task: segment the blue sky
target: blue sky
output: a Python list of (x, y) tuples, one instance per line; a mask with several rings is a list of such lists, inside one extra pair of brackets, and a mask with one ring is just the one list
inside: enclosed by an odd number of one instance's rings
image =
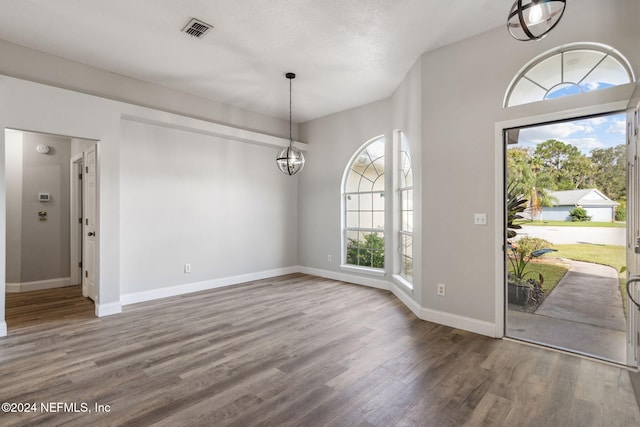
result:
[(613, 147), (625, 143), (626, 115), (622, 113), (618, 114), (565, 122), (522, 129), (520, 130), (518, 147), (526, 147), (535, 148), (536, 145), (549, 139), (555, 139), (576, 146), (582, 153), (589, 155), (592, 149)]

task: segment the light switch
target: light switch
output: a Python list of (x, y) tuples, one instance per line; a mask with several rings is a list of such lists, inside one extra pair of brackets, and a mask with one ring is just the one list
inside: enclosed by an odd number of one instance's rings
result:
[(475, 213), (474, 216), (474, 225), (487, 225), (487, 214), (485, 213)]

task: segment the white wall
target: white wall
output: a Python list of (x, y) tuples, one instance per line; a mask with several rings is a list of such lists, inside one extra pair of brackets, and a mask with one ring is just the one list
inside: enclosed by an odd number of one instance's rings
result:
[[(184, 93), (95, 68), (79, 63), (0, 40), (0, 74), (120, 101), (201, 119), (273, 135), (288, 135), (289, 129), (288, 121), (267, 116)], [(298, 127), (294, 127), (293, 132), (295, 137)]]
[[(121, 294), (126, 295), (167, 287), (289, 267), (297, 265), (297, 180), (281, 173), (275, 165), (276, 152), (273, 148), (240, 143), (191, 132), (125, 120), (122, 124), (121, 190)], [(184, 263), (191, 263), (192, 273), (184, 274)]]
[[(299, 206), (299, 263), (313, 273), (331, 272), (337, 277), (345, 272), (340, 269), (341, 247), (341, 183), (344, 171), (355, 152), (365, 143), (376, 136), (384, 135), (390, 146), (392, 137), (390, 100), (386, 100), (302, 124), (299, 132), (302, 140), (311, 141), (314, 146), (312, 151), (307, 157), (307, 163), (300, 177)], [(332, 256), (332, 261), (328, 262), (328, 255)], [(389, 177), (385, 176), (387, 182)]]
[[(289, 204), (295, 198), (297, 177), (280, 176), (275, 166), (275, 156), (280, 149), (288, 144), (288, 139), (159, 111), (14, 78), (2, 76), (0, 80), (0, 129), (13, 128), (98, 141), (98, 265), (99, 291), (96, 309), (98, 315), (114, 314), (121, 310), (121, 282), (126, 283), (125, 291), (142, 292), (156, 286), (151, 292), (129, 298), (128, 303), (165, 295), (160, 290), (177, 283), (185, 287), (169, 291), (173, 293), (291, 271), (283, 266), (295, 268), (297, 213), (295, 204)], [(125, 208), (121, 210), (121, 180), (127, 185), (139, 185), (140, 181), (132, 180), (132, 160), (127, 158), (121, 171), (123, 151), (128, 155), (142, 155), (140, 170), (158, 174), (163, 171), (159, 180), (144, 182), (143, 190), (158, 196), (166, 195), (167, 183), (176, 178), (165, 172), (182, 173), (192, 184), (201, 178), (206, 165), (225, 163), (227, 168), (243, 167), (239, 159), (247, 159), (248, 171), (243, 176), (236, 168), (227, 176), (217, 171), (198, 184), (199, 195), (205, 191), (208, 183), (218, 185), (225, 190), (224, 203), (214, 206), (225, 212), (225, 218), (249, 218), (251, 232), (259, 225), (263, 232), (254, 236), (242, 234), (221, 240), (219, 235), (207, 235), (214, 246), (197, 246), (209, 252), (196, 254), (185, 250), (187, 237), (177, 236), (173, 230), (180, 219), (177, 214), (183, 207), (194, 209), (199, 221), (188, 225), (202, 228), (205, 234), (212, 232), (204, 218), (212, 202), (173, 200), (160, 206), (159, 214), (133, 202), (126, 191), (122, 194)], [(193, 262), (195, 269), (210, 260), (215, 267), (196, 270), (189, 276), (178, 274), (154, 284), (155, 277), (150, 270), (136, 270), (151, 266), (164, 272), (173, 271), (173, 265)], [(0, 223), (6, 223), (5, 153), (4, 132), (0, 132)], [(238, 258), (224, 258), (222, 267), (213, 260), (218, 253), (239, 247), (247, 261), (241, 264)], [(4, 256), (0, 258), (0, 313), (4, 314), (6, 260)], [(172, 245), (158, 264), (153, 244), (159, 241)], [(130, 148), (131, 130), (136, 127), (123, 124), (131, 121), (144, 123), (145, 131), (138, 133)], [(126, 250), (121, 242), (122, 235), (129, 246), (128, 234), (130, 230), (141, 240), (134, 242), (136, 251)], [(153, 159), (155, 137), (170, 152)], [(152, 233), (143, 235), (129, 227), (143, 224)], [(235, 201), (235, 196), (258, 195), (254, 203), (244, 200)], [(131, 257), (122, 272), (120, 262), (123, 251)], [(6, 230), (3, 226), (0, 231), (0, 247), (5, 248)], [(281, 204), (278, 210), (263, 208), (273, 200)], [(287, 240), (283, 240), (283, 223), (292, 229)], [(6, 325), (0, 317), (0, 336), (6, 333)], [(168, 166), (169, 157), (177, 163), (165, 170), (157, 165)], [(256, 255), (251, 248), (253, 238), (258, 238)], [(251, 127), (252, 113), (245, 117), (247, 128)], [(187, 133), (177, 138), (175, 132), (168, 129), (178, 129)], [(263, 213), (263, 221), (256, 221), (251, 215)], [(272, 170), (277, 177), (264, 175), (265, 170)], [(190, 285), (192, 280), (201, 280), (196, 287)], [(197, 172), (190, 168), (200, 162)], [(169, 265), (163, 265), (170, 258), (175, 260)], [(232, 277), (220, 277), (224, 274), (237, 274)], [(121, 218), (125, 220), (126, 227), (121, 227)], [(268, 163), (258, 168), (258, 161)], [(161, 162), (144, 162), (145, 158)], [(187, 236), (192, 237), (195, 231), (190, 230)], [(225, 227), (226, 232), (235, 231)]]
[(6, 143), (5, 147), (6, 163), (6, 219), (6, 263), (7, 267), (6, 276), (6, 281), (10, 283), (21, 283), (22, 230), (22, 190), (23, 168), (23, 146), (22, 142), (23, 136), (22, 132), (10, 130), (6, 131)]
[[(496, 283), (502, 283), (502, 277), (496, 273), (495, 265), (503, 263), (494, 236), (501, 234), (502, 211), (494, 203), (494, 196), (501, 191), (496, 185), (496, 172), (502, 177), (502, 147), (495, 141), (495, 124), (505, 118), (526, 117), (554, 111), (561, 103), (548, 102), (506, 110), (502, 108), (503, 97), (512, 78), (530, 59), (558, 45), (586, 41), (604, 43), (617, 49), (630, 60), (636, 70), (640, 70), (640, 47), (637, 42), (640, 32), (637, 21), (640, 4), (636, 1), (609, 2), (605, 3), (590, 0), (569, 6), (562, 22), (549, 36), (538, 43), (524, 43), (513, 40), (500, 28), (456, 44), (423, 55), (423, 172), (424, 222), (423, 243), (424, 291), (422, 305), (427, 308), (489, 322), (496, 321)], [(588, 108), (602, 101), (606, 94), (596, 94), (591, 97), (564, 99), (565, 106)], [(477, 212), (488, 213), (489, 226), (473, 226), (473, 214)], [(443, 298), (436, 296), (436, 283), (447, 284), (447, 296)], [(427, 208), (428, 201), (436, 201), (440, 209)]]
[[(70, 180), (70, 169), (69, 165), (70, 153), (70, 139), (49, 135), (30, 133), (24, 133), (22, 140), (23, 147), (22, 208), (21, 264), (16, 267), (20, 270), (20, 282), (30, 282), (64, 278), (69, 278), (70, 262)], [(39, 202), (38, 193), (49, 193), (51, 197), (50, 202)], [(46, 155), (36, 151), (37, 145), (47, 145), (50, 149)], [(46, 212), (46, 221), (40, 221), (39, 212)], [(8, 220), (7, 228), (18, 227)]]
[[(340, 178), (349, 157), (366, 138), (398, 127), (407, 132), (413, 153), (419, 153), (422, 231), (419, 236), (422, 246), (421, 263), (422, 275), (410, 304), (417, 300), (421, 317), (487, 334), (500, 335), (502, 312), (500, 293), (503, 280), (501, 241), (503, 218), (502, 185), (503, 174), (502, 143), (495, 129), (498, 123), (530, 123), (604, 111), (608, 108), (618, 108), (633, 88), (626, 87), (505, 109), (501, 105), (510, 81), (529, 60), (559, 45), (576, 42), (598, 42), (612, 46), (629, 59), (636, 72), (640, 71), (640, 27), (638, 23), (640, 3), (635, 0), (604, 2), (586, 0), (570, 3), (561, 24), (543, 41), (524, 43), (513, 40), (502, 27), (423, 55), (401, 85), (388, 110), (366, 106), (302, 124), (300, 128), (301, 136), (311, 147), (319, 165), (312, 166), (300, 181), (301, 264), (329, 272), (339, 271), (336, 264), (326, 263), (326, 254), (338, 252), (340, 243)], [(489, 220), (486, 226), (473, 226), (473, 213), (487, 213)], [(436, 292), (438, 282), (446, 285), (447, 297), (437, 297)], [(408, 110), (420, 111), (418, 120), (404, 114)], [(366, 282), (371, 279), (361, 274), (355, 281)], [(420, 91), (420, 102), (409, 97)], [(415, 72), (420, 73), (421, 83), (415, 83)], [(398, 116), (409, 117), (404, 124)]]
[[(592, 106), (620, 98), (620, 90), (593, 92), (577, 100), (563, 99), (503, 110), (502, 99), (511, 79), (523, 65), (538, 54), (564, 43), (590, 41), (609, 44), (629, 58), (636, 71), (640, 69), (640, 26), (637, 0), (606, 2), (585, 0), (570, 3), (562, 22), (547, 38), (533, 44), (513, 41), (503, 27), (423, 55), (391, 98), (316, 120), (301, 126), (301, 138), (310, 143), (307, 166), (299, 177), (298, 224), (299, 263), (311, 271), (340, 275), (340, 181), (349, 157), (367, 140), (383, 133), (389, 141), (396, 127), (406, 132), (420, 171), (422, 232), (421, 278), (408, 302), (426, 318), (486, 332), (485, 326), (500, 322), (499, 292), (501, 255), (499, 246), (502, 212), (501, 202), (502, 146), (496, 135), (496, 122), (520, 124), (533, 116), (550, 118), (549, 112), (593, 112)], [(126, 292), (143, 293), (190, 284), (189, 280), (216, 281), (219, 274), (251, 275), (252, 265), (276, 270), (295, 261), (294, 246), (268, 248), (272, 251), (253, 258), (242, 271), (236, 257), (223, 267), (213, 266), (202, 276), (197, 266), (206, 261), (206, 254), (189, 253), (183, 246), (187, 240), (171, 231), (184, 215), (176, 202), (162, 206), (155, 196), (167, 192), (191, 208), (195, 226), (205, 226), (203, 211), (214, 202), (198, 202), (179, 193), (177, 188), (137, 176), (130, 157), (144, 154), (183, 178), (201, 191), (209, 183), (217, 183), (217, 171), (191, 170), (169, 160), (166, 154), (153, 158), (154, 140), (178, 156), (178, 139), (186, 148), (185, 159), (198, 162), (196, 151), (231, 159), (247, 153), (251, 166), (268, 157), (265, 147), (236, 148), (247, 141), (274, 147), (287, 142), (267, 135), (287, 135), (286, 122), (167, 90), (6, 43), (0, 42), (0, 73), (59, 86), (54, 87), (8, 77), (0, 77), (0, 129), (9, 127), (97, 140), (99, 155), (99, 314), (119, 311), (122, 284)], [(260, 236), (264, 241), (280, 239), (281, 223), (296, 224), (295, 205), (290, 205), (287, 218)], [(255, 196), (257, 190), (247, 190), (248, 180), (230, 181), (222, 199), (230, 201), (236, 192)], [(151, 217), (151, 209), (142, 205), (124, 186), (137, 186), (155, 198), (148, 201), (160, 217)], [(382, 287), (388, 286), (391, 278), (348, 274), (349, 279)], [(161, 253), (136, 226), (157, 234), (153, 240), (175, 242), (175, 247)], [(276, 185), (279, 199), (289, 203), (296, 184)], [(4, 173), (0, 170), (0, 222), (6, 221)], [(471, 224), (474, 212), (487, 212), (490, 224), (481, 228)], [(158, 260), (167, 276), (151, 278), (147, 269)], [(235, 241), (227, 236), (210, 255), (214, 258)], [(188, 279), (181, 271), (181, 265), (194, 259), (194, 271)], [(436, 283), (447, 284), (447, 297), (436, 297)], [(4, 135), (0, 135), (0, 168), (4, 168)], [(142, 168), (151, 175), (159, 173), (160, 167), (152, 163)], [(261, 210), (273, 197), (245, 209)], [(4, 289), (0, 282), (0, 312), (4, 312)], [(0, 278), (5, 276), (5, 257), (0, 257)], [(146, 126), (124, 124), (131, 116)], [(0, 228), (0, 247), (4, 247), (6, 229)], [(81, 93), (95, 94), (132, 103), (128, 104)], [(198, 249), (210, 249), (207, 242), (198, 240)], [(207, 121), (233, 125), (222, 128)], [(277, 182), (260, 175), (269, 185)], [(134, 258), (122, 260), (123, 251)], [(168, 129), (186, 131), (190, 137)], [(212, 140), (221, 137), (228, 142), (222, 143)], [(129, 231), (139, 238), (130, 240)]]

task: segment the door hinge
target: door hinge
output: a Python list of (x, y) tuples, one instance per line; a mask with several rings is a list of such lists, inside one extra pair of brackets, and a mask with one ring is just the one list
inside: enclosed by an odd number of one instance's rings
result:
[(89, 171), (89, 169), (87, 165), (85, 168), (85, 172), (88, 173)]
[(79, 218), (79, 223), (82, 224), (82, 218)]
[(88, 219), (89, 218), (85, 219), (85, 225), (88, 225)]
[(79, 268), (82, 268), (82, 262), (79, 262), (78, 265)]
[(78, 177), (79, 180), (82, 180), (83, 176), (82, 174), (79, 174)]
[(85, 278), (88, 278), (88, 272), (89, 271), (85, 270)]

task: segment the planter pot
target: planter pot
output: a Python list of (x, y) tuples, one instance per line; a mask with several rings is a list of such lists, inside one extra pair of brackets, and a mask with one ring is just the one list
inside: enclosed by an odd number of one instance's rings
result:
[(529, 300), (531, 289), (529, 286), (516, 284), (512, 283), (508, 283), (508, 301), (509, 303), (523, 306), (526, 305)]

